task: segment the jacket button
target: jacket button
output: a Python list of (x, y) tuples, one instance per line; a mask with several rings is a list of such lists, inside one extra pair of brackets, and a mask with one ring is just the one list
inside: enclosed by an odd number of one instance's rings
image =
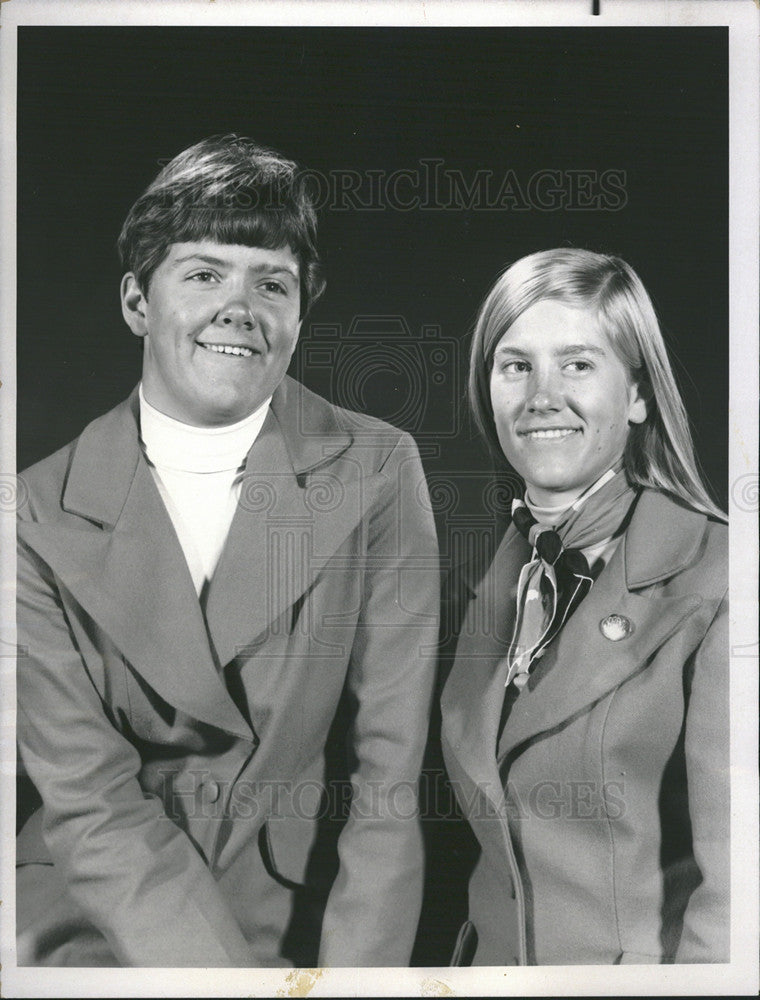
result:
[(219, 783), (213, 779), (205, 782), (205, 786), (207, 793), (207, 798), (209, 802), (216, 802), (219, 798), (221, 791)]

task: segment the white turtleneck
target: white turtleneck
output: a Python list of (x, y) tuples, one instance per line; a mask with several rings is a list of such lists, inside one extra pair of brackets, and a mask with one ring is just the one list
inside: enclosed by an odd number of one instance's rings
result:
[(172, 521), (187, 562), (198, 596), (212, 577), (224, 546), (239, 497), (240, 483), (239, 473), (244, 465), (249, 450), (260, 433), (267, 414), (271, 398), (249, 416), (234, 424), (220, 427), (197, 427), (183, 423), (162, 413), (146, 401), (141, 385), (139, 391), (141, 444), (157, 486)]

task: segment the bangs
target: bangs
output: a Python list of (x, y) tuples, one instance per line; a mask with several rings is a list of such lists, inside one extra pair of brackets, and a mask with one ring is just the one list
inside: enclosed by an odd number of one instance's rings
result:
[(233, 244), (270, 249), (281, 249), (288, 246), (296, 256), (302, 251), (302, 236), (292, 218), (279, 209), (255, 206), (250, 208), (240, 207), (219, 207), (199, 206), (190, 208), (164, 236), (168, 243), (208, 240), (222, 244)]

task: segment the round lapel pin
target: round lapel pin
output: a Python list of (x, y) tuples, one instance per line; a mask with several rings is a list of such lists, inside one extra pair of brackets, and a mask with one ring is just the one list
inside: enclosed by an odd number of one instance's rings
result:
[(627, 617), (617, 614), (610, 614), (601, 620), (599, 627), (604, 637), (609, 640), (615, 642), (627, 638), (633, 631), (633, 624)]

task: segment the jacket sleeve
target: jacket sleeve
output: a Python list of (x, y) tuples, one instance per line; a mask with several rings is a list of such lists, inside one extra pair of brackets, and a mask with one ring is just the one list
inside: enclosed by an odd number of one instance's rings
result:
[(44, 839), (71, 895), (123, 965), (148, 967), (247, 966), (253, 964), (250, 950), (218, 890), (216, 882), (188, 837), (167, 817), (159, 800), (144, 796), (137, 777), (142, 762), (137, 749), (117, 730), (76, 646), (56, 580), (45, 564), (21, 545), (18, 568), (17, 611), (19, 643), (26, 647), (26, 655), (18, 661), (18, 740), (25, 767), (44, 800)]
[(675, 958), (676, 963), (729, 962), (729, 893), (730, 889), (729, 838), (730, 796), (729, 644), (727, 603), (724, 599), (694, 658), (685, 730), (685, 749), (689, 808), (694, 856), (703, 878), (690, 897), (685, 913), (681, 939)]
[(363, 601), (349, 665), (348, 686), (355, 702), (351, 743), (353, 795), (349, 817), (339, 839), (339, 871), (330, 894), (324, 918), (319, 961), (321, 966), (406, 966), (409, 962), (421, 905), (424, 864), (418, 805), (418, 784), (431, 704), (438, 622), (439, 578), (437, 541), (422, 467), (415, 443), (405, 434), (383, 465), (387, 483), (366, 527), (367, 540)]

